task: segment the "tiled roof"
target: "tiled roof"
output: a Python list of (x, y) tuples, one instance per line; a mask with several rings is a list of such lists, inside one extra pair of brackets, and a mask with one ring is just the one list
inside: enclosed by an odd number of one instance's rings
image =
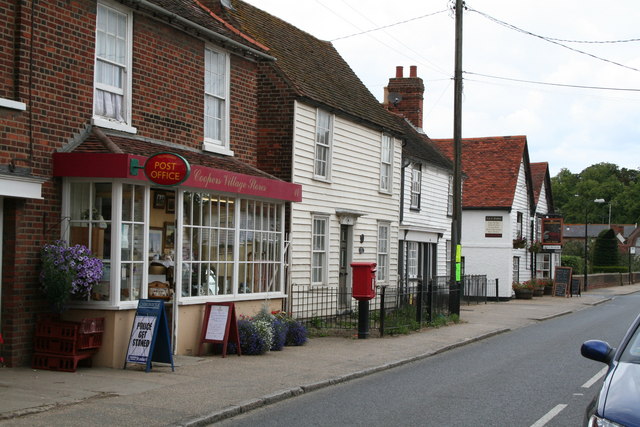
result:
[(239, 0), (232, 0), (233, 10), (227, 8), (224, 18), (231, 22), (244, 33), (248, 34), (270, 49), (268, 53), (277, 59), (273, 64), (282, 74), (299, 97), (308, 99), (324, 105), (330, 109), (347, 114), (375, 126), (379, 126), (391, 131), (401, 132), (402, 128), (392, 115), (379, 103), (340, 55), (330, 42), (320, 40), (280, 19)]
[(453, 165), (450, 159), (441, 153), (427, 135), (418, 131), (409, 123), (405, 119), (397, 118), (402, 121), (405, 131), (405, 143), (403, 147), (403, 157), (414, 159), (419, 159), (444, 168), (449, 170), (453, 170)]
[(220, 155), (197, 150), (184, 149), (186, 147), (148, 139), (104, 131), (105, 136), (101, 138), (97, 135), (99, 131), (90, 133), (71, 151), (76, 152), (111, 153), (120, 151), (124, 153), (145, 156), (149, 157), (154, 154), (168, 151), (180, 155), (188, 160), (190, 164), (198, 165), (253, 176), (277, 180), (281, 180), (252, 166), (242, 162), (233, 157)]
[[(203, 2), (196, 0), (148, 0), (148, 2), (165, 10), (170, 13), (185, 19), (202, 27), (225, 37), (252, 49), (268, 54), (268, 49), (247, 35), (235, 28), (229, 23), (211, 11)], [(132, 7), (145, 7), (134, 1), (124, 0), (125, 4), (132, 3)], [(151, 7), (151, 14), (158, 15)], [(171, 16), (166, 16), (163, 18), (171, 20)]]
[[(547, 180), (548, 172), (548, 162), (537, 162), (530, 164), (532, 179), (534, 199), (534, 204), (537, 206), (542, 189), (542, 188)], [(548, 197), (551, 195), (547, 194), (552, 190), (549, 186), (546, 192)]]
[[(528, 167), (528, 157), (526, 136), (503, 136), (501, 137), (466, 138), (461, 140), (461, 149), (462, 153), (461, 168), (466, 176), (463, 187), (462, 196), (462, 209), (485, 208), (510, 209), (513, 204), (521, 161), (525, 161), (525, 167)], [(433, 139), (434, 144), (447, 156), (453, 160), (453, 139)]]

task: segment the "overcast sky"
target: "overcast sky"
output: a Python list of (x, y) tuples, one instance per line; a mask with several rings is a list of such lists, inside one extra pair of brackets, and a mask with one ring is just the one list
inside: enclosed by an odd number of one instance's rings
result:
[[(464, 87), (462, 114), (462, 136), (466, 138), (489, 136), (527, 135), (531, 162), (549, 161), (551, 177), (565, 167), (575, 174), (595, 163), (608, 162), (632, 169), (640, 168), (640, 7), (637, 0), (467, 0), (463, 21), (463, 55)], [(425, 82), (424, 129), (431, 138), (453, 138), (454, 16), (448, 0), (244, 0), (319, 38), (330, 41), (373, 94), (382, 102), (383, 89), (395, 74), (396, 66), (404, 66), (406, 77), (412, 64), (418, 66), (418, 74)], [(566, 87), (561, 85), (624, 89), (612, 90)]]

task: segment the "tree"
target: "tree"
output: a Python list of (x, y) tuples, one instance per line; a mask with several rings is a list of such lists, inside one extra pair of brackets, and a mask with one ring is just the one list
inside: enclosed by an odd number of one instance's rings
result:
[[(585, 218), (588, 223), (609, 223), (609, 208), (611, 208), (611, 223), (627, 223), (634, 224), (640, 221), (640, 170), (622, 168), (610, 163), (599, 163), (588, 167), (578, 174), (573, 174), (567, 169), (562, 169), (555, 177), (551, 178), (554, 203), (556, 212), (562, 214), (566, 223), (585, 223)], [(604, 199), (607, 203), (595, 204), (593, 199)]]
[(615, 233), (612, 229), (607, 230), (603, 230), (598, 236), (595, 243), (593, 255), (593, 266), (615, 266), (619, 265), (619, 259), (618, 242)]

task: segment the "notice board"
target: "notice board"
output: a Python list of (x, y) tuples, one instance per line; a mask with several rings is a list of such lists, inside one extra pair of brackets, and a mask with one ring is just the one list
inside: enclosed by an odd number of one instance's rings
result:
[(145, 300), (143, 299), (138, 301), (138, 307), (135, 315), (130, 338), (123, 369), (125, 369), (128, 363), (146, 364), (146, 372), (149, 372), (152, 366), (152, 361), (171, 364), (172, 371), (174, 371), (169, 331), (167, 319), (164, 307), (164, 301), (160, 300)]
[(235, 344), (238, 356), (241, 356), (240, 342), (234, 303), (228, 302), (220, 303), (207, 303), (205, 307), (198, 355), (202, 354), (202, 347), (204, 343), (217, 343), (222, 344), (222, 357), (226, 357), (227, 348), (229, 340)]
[(567, 297), (567, 292), (571, 292), (569, 288), (571, 284), (572, 272), (572, 267), (556, 267), (554, 275), (554, 281), (553, 296), (562, 296)]

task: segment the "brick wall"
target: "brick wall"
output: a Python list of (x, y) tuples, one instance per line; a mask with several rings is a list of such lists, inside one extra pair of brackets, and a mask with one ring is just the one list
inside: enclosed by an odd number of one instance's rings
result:
[[(32, 337), (36, 315), (49, 310), (38, 281), (40, 249), (44, 243), (53, 241), (60, 236), (61, 181), (52, 177), (51, 153), (71, 141), (91, 123), (93, 100), (93, 81), (96, 1), (86, 0), (37, 2), (33, 22), (33, 35), (31, 39), (31, 2), (0, 0), (3, 13), (0, 17), (0, 96), (25, 103), (27, 112), (0, 108), (0, 171), (6, 172), (10, 159), (16, 159), (19, 171), (46, 178), (43, 188), (43, 200), (4, 199), (4, 221), (2, 303), (2, 331), (5, 342), (3, 353), (8, 366), (28, 365), (32, 347)], [(167, 24), (134, 12), (132, 125), (138, 129), (138, 135), (199, 149), (203, 143), (204, 79), (204, 42)], [(238, 159), (257, 167), (257, 64), (232, 54), (231, 65), (231, 147)], [(16, 33), (22, 37), (17, 45), (12, 38)]]

